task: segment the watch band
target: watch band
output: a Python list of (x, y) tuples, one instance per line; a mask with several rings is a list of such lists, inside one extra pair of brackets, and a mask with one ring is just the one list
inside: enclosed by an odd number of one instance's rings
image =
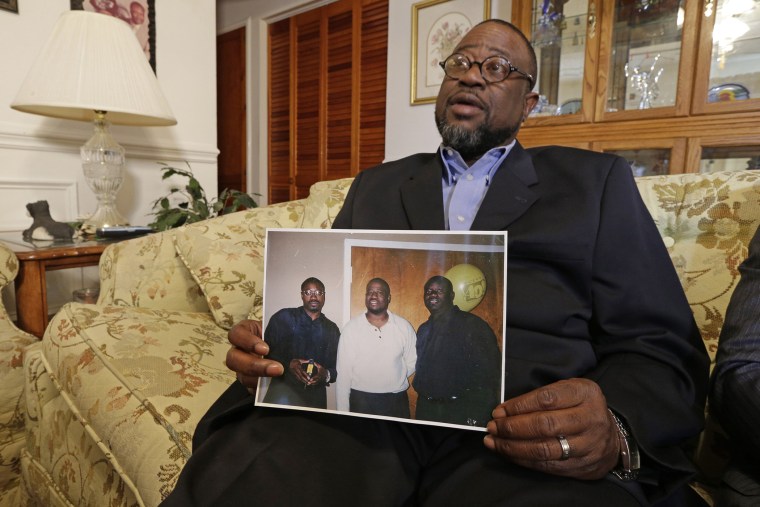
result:
[(616, 425), (620, 444), (620, 461), (618, 465), (612, 472), (615, 476), (624, 481), (630, 481), (637, 479), (640, 466), (640, 456), (638, 447), (631, 433), (625, 425), (620, 419), (612, 410), (608, 409)]

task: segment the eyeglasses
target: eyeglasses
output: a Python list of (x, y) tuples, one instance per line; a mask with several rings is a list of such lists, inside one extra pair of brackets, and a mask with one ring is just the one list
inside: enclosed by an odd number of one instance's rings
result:
[(367, 291), (365, 294), (366, 297), (374, 296), (377, 297), (383, 297), (387, 296), (385, 291), (377, 290), (373, 290), (371, 291)]
[(512, 72), (516, 72), (529, 81), (532, 87), (535, 83), (535, 79), (532, 75), (521, 70), (514, 66), (507, 58), (500, 56), (490, 56), (481, 62), (473, 61), (461, 54), (454, 53), (441, 62), (439, 64), (449, 78), (456, 79), (461, 79), (470, 69), (473, 65), (477, 65), (484, 80), (488, 83), (497, 83), (506, 80)]
[(447, 291), (443, 289), (426, 289), (424, 292), (425, 296), (429, 296), (433, 295), (442, 296), (447, 293)]
[(314, 296), (320, 297), (325, 295), (325, 291), (321, 290), (312, 289), (308, 290), (301, 291), (301, 295), (309, 297)]

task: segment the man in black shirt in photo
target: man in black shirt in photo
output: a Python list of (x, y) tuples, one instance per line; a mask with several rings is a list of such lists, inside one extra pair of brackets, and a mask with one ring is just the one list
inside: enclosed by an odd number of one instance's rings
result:
[(267, 403), (327, 409), (326, 386), (337, 379), (336, 365), (338, 344), (340, 332), (336, 324), (327, 318), (322, 312), (325, 301), (325, 286), (319, 279), (311, 277), (302, 282), (300, 295), (304, 305), (299, 307), (281, 309), (271, 317), (263, 337), (270, 347), (270, 355), (286, 367), (284, 375), (272, 379), (263, 401)]
[(433, 276), (424, 285), (424, 303), (430, 314), (429, 319), (420, 326), (417, 332), (417, 357), (416, 372), (413, 385), (418, 394), (416, 409), (416, 419), (484, 427), (491, 418), (491, 412), (500, 400), (501, 361), (496, 336), (488, 324), (478, 316), (461, 310), (454, 304), (455, 293), (451, 281), (443, 276)]

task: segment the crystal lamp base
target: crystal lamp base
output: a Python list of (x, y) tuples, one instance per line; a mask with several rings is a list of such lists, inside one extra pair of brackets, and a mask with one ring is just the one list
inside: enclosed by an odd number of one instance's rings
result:
[(95, 131), (93, 135), (80, 150), (85, 180), (97, 198), (98, 204), (96, 211), (84, 222), (82, 229), (87, 234), (94, 234), (98, 228), (113, 226), (129, 225), (127, 221), (116, 208), (116, 196), (123, 182), (125, 169), (125, 163), (124, 150), (111, 136), (104, 112), (97, 111), (97, 116), (94, 122)]
[(128, 221), (123, 217), (115, 207), (101, 204), (92, 215), (83, 223), (83, 229), (87, 232), (94, 231), (99, 228), (114, 226), (118, 226), (129, 225)]

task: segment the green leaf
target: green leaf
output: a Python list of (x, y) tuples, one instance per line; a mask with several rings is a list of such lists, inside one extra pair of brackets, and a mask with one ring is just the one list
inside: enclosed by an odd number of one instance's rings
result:
[[(188, 170), (176, 168), (164, 162), (157, 162), (161, 167), (162, 181), (174, 176), (187, 179), (185, 186), (173, 185), (167, 194), (153, 202), (153, 211), (154, 221), (149, 225), (157, 230), (165, 230), (183, 225), (200, 221), (230, 212), (258, 207), (252, 196), (241, 191), (225, 189), (220, 193), (218, 197), (209, 202), (201, 184), (194, 176), (189, 163), (185, 162)], [(173, 200), (176, 204), (172, 205), (172, 201), (169, 197), (180, 194), (184, 200), (179, 202), (176, 196)]]

